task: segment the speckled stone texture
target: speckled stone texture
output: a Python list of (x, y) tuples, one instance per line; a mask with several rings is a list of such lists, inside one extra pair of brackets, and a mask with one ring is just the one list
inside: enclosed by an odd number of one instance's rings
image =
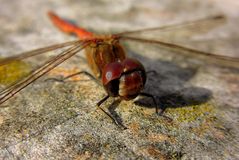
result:
[[(114, 102), (112, 98), (104, 104), (104, 108), (108, 107), (113, 116), (124, 123), (129, 129), (121, 130), (102, 112), (95, 105), (105, 94), (104, 89), (86, 76), (79, 77), (79, 81), (61, 83), (43, 80), (50, 77), (65, 76), (80, 70), (89, 70), (80, 53), (28, 87), (0, 107), (0, 159), (193, 159), (239, 159), (239, 129), (239, 69), (230, 68), (217, 64), (213, 64), (190, 57), (182, 56), (177, 51), (167, 51), (155, 45), (129, 42), (123, 42), (129, 56), (139, 59), (145, 66), (146, 70), (155, 70), (158, 74), (150, 73), (144, 90), (155, 95), (158, 103), (167, 108), (165, 114), (174, 120), (169, 122), (166, 118), (156, 116), (153, 102), (150, 98), (140, 97), (133, 101)], [(97, 33), (114, 33), (122, 31), (173, 24), (219, 14), (226, 15), (227, 21), (208, 30), (206, 26), (180, 28), (138, 35), (134, 36), (146, 37), (175, 43), (201, 50), (231, 56), (239, 56), (239, 35), (238, 31), (239, 21), (239, 2), (235, 0), (176, 0), (75, 0), (48, 1), (44, 0), (34, 1), (30, 0), (0, 0), (0, 56), (3, 57), (52, 44), (72, 40), (77, 38), (62, 33), (53, 26), (46, 14), (51, 9), (63, 17), (73, 21)], [(18, 62), (21, 67), (20, 71), (36, 66), (54, 53), (50, 53), (29, 59), (28, 62)], [(0, 81), (1, 87), (5, 87), (4, 83)], [(1, 74), (6, 73), (0, 70)]]

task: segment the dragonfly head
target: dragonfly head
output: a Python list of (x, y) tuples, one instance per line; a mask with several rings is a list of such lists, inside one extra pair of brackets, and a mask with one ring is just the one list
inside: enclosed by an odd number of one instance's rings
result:
[(133, 99), (138, 96), (140, 92), (144, 87), (146, 80), (146, 73), (144, 68), (142, 64), (138, 61), (134, 59), (127, 58), (127, 59), (122, 60), (124, 61), (110, 63), (105, 66), (102, 73), (102, 80), (104, 87), (108, 94), (108, 95), (113, 97), (120, 96), (122, 99), (127, 100)]

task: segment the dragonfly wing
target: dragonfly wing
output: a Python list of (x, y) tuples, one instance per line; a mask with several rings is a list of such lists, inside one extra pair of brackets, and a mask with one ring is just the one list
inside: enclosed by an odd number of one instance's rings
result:
[(41, 66), (35, 70), (31, 72), (32, 73), (10, 86), (0, 92), (0, 104), (4, 103), (6, 101), (33, 82), (41, 77), (51, 70), (56, 67), (63, 62), (68, 59), (87, 46), (90, 43), (82, 41), (84, 42), (78, 43), (67, 49), (58, 55), (52, 58), (46, 62)]
[(156, 40), (152, 40), (140, 38), (130, 37), (125, 36), (121, 36), (120, 39), (132, 41), (139, 42), (147, 43), (156, 44), (166, 49), (176, 51), (176, 53), (180, 53), (185, 55), (188, 56), (203, 60), (204, 61), (208, 61), (209, 63), (213, 63), (218, 65), (222, 65), (230, 67), (239, 68), (239, 57), (233, 57), (225, 56), (220, 54), (216, 54), (202, 51), (186, 47), (172, 43)]
[(163, 26), (156, 27), (144, 29), (141, 29), (133, 31), (129, 31), (116, 34), (114, 35), (121, 36), (132, 36), (136, 35), (139, 36), (142, 34), (145, 38), (145, 35), (150, 34), (154, 36), (155, 37), (156, 35), (154, 34), (157, 34), (157, 37), (163, 37), (164, 39), (168, 37), (170, 39), (179, 37), (181, 38), (185, 37), (183, 38), (197, 34), (201, 34), (207, 32), (212, 29), (219, 26), (224, 23), (225, 23), (226, 19), (226, 17), (222, 15), (215, 15), (217, 16), (213, 16), (197, 20), (184, 22), (176, 24)]
[(20, 54), (13, 56), (5, 58), (0, 60), (0, 66), (10, 63), (17, 60), (20, 60), (31, 57), (45, 53), (47, 53), (47, 52), (62, 48), (74, 45), (75, 44), (81, 43), (83, 41), (78, 40), (74, 40), (76, 41), (72, 41), (63, 43), (56, 44), (49, 46), (33, 50), (26, 52), (24, 52)]

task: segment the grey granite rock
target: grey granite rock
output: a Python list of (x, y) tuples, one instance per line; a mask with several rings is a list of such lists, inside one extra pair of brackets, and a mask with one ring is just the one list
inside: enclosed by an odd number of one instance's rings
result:
[[(120, 130), (106, 115), (96, 108), (95, 104), (105, 95), (104, 89), (96, 84), (85, 76), (80, 77), (80, 81), (61, 83), (43, 80), (47, 78), (69, 74), (79, 70), (88, 70), (87, 64), (77, 55), (28, 87), (0, 107), (0, 159), (239, 159), (239, 132), (238, 128), (239, 122), (239, 69), (225, 67), (218, 64), (213, 64), (190, 57), (178, 55), (178, 52), (164, 50), (154, 45), (129, 42), (123, 42), (129, 55), (138, 59), (144, 64), (147, 70), (156, 70), (157, 74), (149, 73), (145, 91), (156, 95), (157, 101), (167, 108), (165, 114), (173, 119), (173, 122), (154, 114), (154, 105), (150, 99), (141, 97), (133, 101), (125, 101), (111, 105), (113, 98), (104, 105), (105, 109), (109, 106), (110, 112), (127, 126), (128, 130)], [(234, 0), (206, 0), (202, 1), (194, 0), (111, 0), (80, 0), (45, 1), (17, 0), (13, 1), (5, 0), (0, 0), (0, 56), (4, 57), (51, 44), (68, 41), (76, 38), (61, 33), (53, 26), (46, 15), (47, 11), (52, 10), (63, 17), (71, 20), (96, 33), (114, 33), (122, 31), (173, 24), (181, 22), (219, 14), (225, 15), (228, 21), (209, 30), (197, 27), (189, 28), (181, 28), (160, 32), (151, 32), (144, 35), (138, 35), (180, 44), (205, 51), (239, 57), (238, 48), (239, 37), (238, 29), (239, 3)], [(52, 53), (33, 58), (26, 62), (17, 62), (11, 66), (13, 70), (21, 71), (26, 68), (27, 72), (39, 62), (49, 58)], [(6, 83), (2, 80), (0, 85), (4, 88)], [(1, 75), (6, 73), (0, 69)], [(7, 70), (14, 73), (18, 77), (12, 70)]]

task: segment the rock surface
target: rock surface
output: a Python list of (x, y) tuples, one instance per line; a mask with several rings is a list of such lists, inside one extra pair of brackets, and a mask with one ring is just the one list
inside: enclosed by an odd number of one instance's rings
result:
[[(105, 95), (105, 90), (84, 76), (79, 77), (79, 81), (61, 83), (43, 80), (50, 77), (65, 76), (80, 70), (87, 70), (87, 64), (77, 55), (28, 87), (7, 102), (1, 105), (0, 112), (0, 159), (192, 159), (239, 159), (239, 104), (239, 70), (217, 64), (213, 64), (190, 57), (178, 55), (178, 52), (164, 50), (154, 45), (126, 42), (124, 44), (129, 55), (141, 60), (147, 70), (156, 70), (157, 74), (149, 73), (145, 91), (156, 95), (157, 102), (167, 108), (164, 115), (171, 117), (173, 121), (155, 115), (154, 105), (150, 98), (141, 97), (133, 101), (125, 101), (113, 103), (113, 98), (102, 106), (109, 109), (113, 116), (122, 122), (129, 129), (123, 130), (118, 127), (94, 105)], [(47, 11), (52, 10), (60, 15), (77, 23), (97, 33), (114, 33), (122, 31), (173, 24), (219, 14), (226, 15), (227, 21), (209, 29), (205, 26), (180, 28), (138, 35), (180, 44), (204, 51), (239, 57), (238, 11), (239, 3), (234, 0), (225, 1), (221, 0), (180, 0), (176, 1), (170, 0), (111, 0), (82, 0), (42, 1), (20, 0), (16, 1), (0, 0), (0, 56), (4, 57), (51, 44), (68, 41), (76, 38), (61, 33), (53, 26), (46, 15)], [(11, 67), (17, 71), (29, 70), (36, 64), (48, 58), (54, 52), (38, 57), (34, 57), (27, 62), (17, 62)], [(5, 71), (13, 72), (14, 78), (0, 80), (1, 86), (6, 87), (6, 81), (14, 81), (19, 75), (10, 70), (0, 68), (1, 75), (5, 75)]]

